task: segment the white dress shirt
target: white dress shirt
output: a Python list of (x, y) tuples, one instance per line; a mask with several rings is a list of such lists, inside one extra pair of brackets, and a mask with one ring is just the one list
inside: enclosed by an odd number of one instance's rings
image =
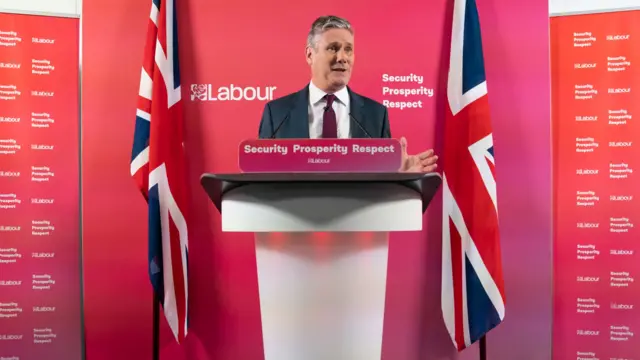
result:
[[(323, 91), (310, 82), (309, 87), (309, 104), (308, 108), (309, 120), (309, 134), (311, 139), (322, 138), (324, 108), (326, 105), (326, 99), (323, 98), (327, 93)], [(335, 112), (337, 121), (337, 134), (338, 138), (350, 138), (350, 107), (348, 90), (345, 86), (344, 88), (335, 93), (336, 98), (333, 102), (332, 106)]]

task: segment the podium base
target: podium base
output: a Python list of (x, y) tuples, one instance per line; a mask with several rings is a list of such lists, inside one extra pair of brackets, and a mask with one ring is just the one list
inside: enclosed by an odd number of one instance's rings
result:
[(388, 255), (388, 232), (363, 233), (346, 232), (342, 233), (294, 233), (278, 234), (256, 233), (256, 252), (265, 360), (372, 360), (381, 358)]

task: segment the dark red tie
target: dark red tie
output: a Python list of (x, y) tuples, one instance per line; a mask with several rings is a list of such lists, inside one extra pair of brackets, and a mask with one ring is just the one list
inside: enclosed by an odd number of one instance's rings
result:
[(332, 104), (335, 99), (335, 95), (331, 94), (327, 94), (325, 97), (326, 101), (326, 105), (323, 116), (323, 127), (322, 138), (337, 138), (337, 124), (336, 115), (334, 110)]

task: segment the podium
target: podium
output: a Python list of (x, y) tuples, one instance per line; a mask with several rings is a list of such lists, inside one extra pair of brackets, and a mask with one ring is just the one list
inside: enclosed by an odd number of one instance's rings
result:
[(221, 215), (222, 232), (255, 232), (257, 269), (265, 360), (372, 360), (381, 358), (385, 302), (389, 231), (421, 231), (423, 223), (423, 214), (443, 180), (437, 173), (395, 173), (269, 173), (203, 174), (201, 184)]

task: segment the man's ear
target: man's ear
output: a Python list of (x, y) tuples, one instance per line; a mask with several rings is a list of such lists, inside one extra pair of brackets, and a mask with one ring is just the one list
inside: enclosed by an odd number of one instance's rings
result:
[(305, 57), (308, 64), (311, 65), (312, 63), (313, 48), (309, 46), (308, 45), (305, 49)]

